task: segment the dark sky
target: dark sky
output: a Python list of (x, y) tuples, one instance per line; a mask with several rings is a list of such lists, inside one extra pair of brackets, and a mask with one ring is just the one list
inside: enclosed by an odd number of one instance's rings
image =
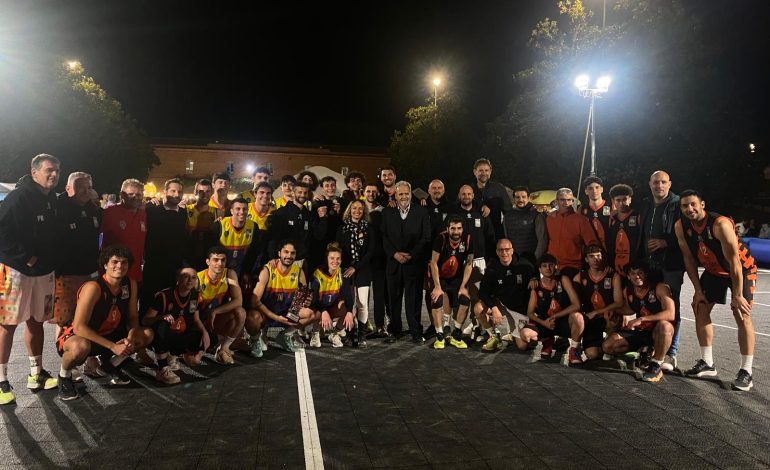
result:
[(404, 126), (403, 113), (433, 95), (428, 80), (433, 70), (443, 70), (448, 90), (461, 94), (479, 123), (491, 120), (503, 110), (512, 93), (512, 74), (532, 62), (525, 44), (535, 23), (545, 15), (556, 16), (555, 2), (545, 0), (468, 2), (462, 1), (313, 2), (306, 4), (286, 2), (98, 1), (19, 2), (6, 5), (5, 20), (11, 23), (18, 40), (36, 53), (46, 52), (79, 59), (90, 74), (136, 118), (152, 137), (185, 137), (275, 142), (296, 142), (385, 146), (393, 129)]

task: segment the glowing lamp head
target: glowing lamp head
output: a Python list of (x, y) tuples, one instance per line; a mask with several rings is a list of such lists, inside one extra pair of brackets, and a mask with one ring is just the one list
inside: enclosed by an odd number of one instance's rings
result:
[(608, 76), (603, 76), (598, 79), (596, 83), (596, 87), (598, 91), (604, 92), (608, 91), (612, 78)]
[(432, 82), (434, 85), (435, 86), (440, 86), (441, 84), (441, 78), (437, 77), (435, 78), (434, 78)]
[(81, 66), (80, 62), (75, 60), (72, 60), (67, 62), (67, 65), (69, 69), (74, 71), (75, 70)]
[(582, 74), (577, 77), (575, 81), (575, 87), (579, 89), (580, 90), (584, 90), (588, 88), (590, 83), (590, 78), (587, 74)]

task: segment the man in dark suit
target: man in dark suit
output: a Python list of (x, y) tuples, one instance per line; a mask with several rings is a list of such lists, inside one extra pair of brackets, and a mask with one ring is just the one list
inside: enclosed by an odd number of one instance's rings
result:
[(389, 329), (392, 335), (388, 340), (395, 340), (402, 332), (401, 303), (404, 297), (408, 327), (414, 343), (422, 343), (421, 309), (422, 285), (426, 267), (422, 255), (426, 247), (430, 242), (430, 221), (427, 211), (418, 204), (412, 204), (411, 185), (407, 182), (401, 181), (396, 184), (396, 207), (384, 208), (382, 216), (382, 226), (383, 246), (387, 259), (386, 272), (391, 318)]

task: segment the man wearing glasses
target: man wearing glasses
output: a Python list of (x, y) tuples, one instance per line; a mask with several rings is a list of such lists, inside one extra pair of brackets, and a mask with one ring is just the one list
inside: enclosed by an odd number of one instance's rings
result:
[(571, 188), (562, 188), (557, 191), (557, 210), (549, 213), (546, 219), (546, 224), (548, 236), (548, 247), (547, 251), (556, 257), (562, 274), (572, 278), (580, 271), (583, 261), (583, 247), (598, 243), (595, 234), (588, 219), (574, 210), (574, 198)]
[(146, 213), (143, 209), (143, 183), (135, 179), (127, 179), (122, 183), (120, 193), (120, 203), (105, 209), (103, 213), (103, 237), (102, 246), (122, 245), (128, 248), (136, 261), (130, 267), (128, 274), (129, 278), (139, 284), (142, 280), (142, 263), (144, 252), (147, 227), (146, 222)]

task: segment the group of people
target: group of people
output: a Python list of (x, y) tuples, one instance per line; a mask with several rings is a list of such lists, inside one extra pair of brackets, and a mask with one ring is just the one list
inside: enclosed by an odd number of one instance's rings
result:
[[(230, 176), (223, 172), (195, 183), (195, 203), (182, 203), (183, 185), (177, 178), (165, 182), (162, 200), (145, 200), (141, 181), (127, 178), (120, 187), (119, 202), (103, 209), (95, 198), (90, 174), (71, 172), (63, 193), (56, 195), (61, 163), (48, 153), (33, 158), (30, 172), (0, 206), (0, 405), (16, 400), (6, 374), (16, 327), (23, 322), (30, 367), (27, 386), (34, 390), (58, 388), (62, 400), (76, 399), (82, 374), (105, 377), (113, 386), (131, 382), (121, 368), (129, 356), (155, 368), (155, 379), (167, 385), (179, 383), (180, 360), (195, 368), (209, 351), (218, 364), (233, 365), (236, 350), (261, 358), (270, 343), (291, 353), (300, 347), (365, 347), (373, 337), (392, 343), (407, 335), (417, 345), (435, 337), (430, 347), (468, 349), (470, 341), (482, 343), (483, 352), (494, 353), (509, 343), (524, 351), (540, 345), (543, 358), (564, 347), (567, 364), (576, 364), (631, 352), (641, 354), (644, 381), (659, 382), (665, 370), (676, 370), (680, 328), (680, 293), (685, 271), (695, 287), (693, 307), (701, 357), (684, 375), (696, 377), (715, 376), (710, 313), (716, 303), (724, 304), (729, 287), (742, 361), (732, 387), (745, 391), (751, 389), (754, 336), (751, 313), (758, 268), (729, 218), (706, 210), (704, 199), (696, 190), (671, 193), (671, 178), (664, 170), (652, 173), (649, 183), (651, 198), (632, 206), (633, 189), (624, 183), (611, 187), (606, 200), (602, 179), (592, 176), (583, 181), (587, 202), (578, 207), (571, 189), (558, 189), (555, 209), (542, 213), (531, 203), (528, 187), (513, 187), (512, 197), (503, 185), (491, 180), (492, 162), (483, 158), (474, 162), (473, 177), (450, 196), (441, 180), (430, 181), (426, 199), (416, 199), (409, 183), (398, 179), (393, 166), (382, 168), (375, 183), (354, 171), (345, 176), (346, 189), (339, 193), (334, 177), (318, 178), (308, 171), (280, 178), (281, 196), (274, 198), (268, 169), (255, 169), (252, 190), (230, 195)], [(45, 322), (55, 322), (60, 369), (54, 377), (41, 365)], [(423, 302), (429, 312), (430, 326), (420, 323)]]

